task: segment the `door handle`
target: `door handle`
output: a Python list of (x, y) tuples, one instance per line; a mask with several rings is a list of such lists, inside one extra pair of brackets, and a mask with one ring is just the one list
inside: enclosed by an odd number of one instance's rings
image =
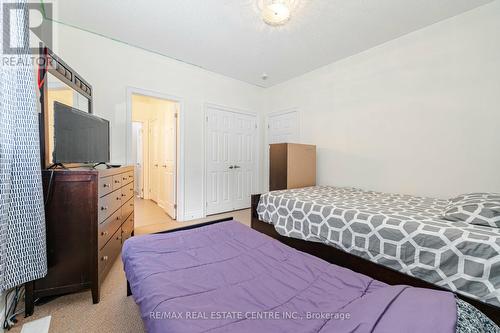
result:
[(235, 170), (236, 169), (241, 168), (240, 166), (236, 165), (234, 165)]
[(231, 165), (230, 167), (229, 165), (229, 169), (233, 169), (235, 167)]
[(168, 166), (165, 164), (161, 166), (164, 168), (166, 168)]

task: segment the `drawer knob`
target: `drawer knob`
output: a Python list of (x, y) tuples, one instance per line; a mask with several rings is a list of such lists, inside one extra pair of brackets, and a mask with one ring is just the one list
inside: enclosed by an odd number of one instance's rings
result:
[(131, 191), (133, 191), (133, 188), (128, 189)]
[(116, 220), (120, 220), (120, 216), (118, 216), (117, 215)]
[(131, 178), (134, 176), (130, 175), (127, 177)]
[(101, 210), (103, 210), (103, 211), (108, 209), (108, 207), (106, 206), (101, 206)]
[(104, 231), (100, 234), (103, 236), (105, 236), (109, 234), (109, 232), (105, 231)]
[(120, 240), (120, 236), (118, 236), (117, 235), (116, 240)]
[(119, 180), (115, 180), (114, 183), (117, 184), (121, 182)]
[(105, 188), (111, 186), (108, 184), (104, 183), (103, 186)]
[(121, 197), (116, 197), (116, 200), (121, 200)]
[(107, 261), (108, 260), (108, 256), (104, 256), (100, 259), (103, 261)]
[(123, 180), (127, 180), (127, 178), (126, 177), (122, 177)]
[(127, 195), (122, 193), (121, 196), (124, 197)]
[(133, 207), (133, 203), (130, 203), (129, 206), (132, 207)]

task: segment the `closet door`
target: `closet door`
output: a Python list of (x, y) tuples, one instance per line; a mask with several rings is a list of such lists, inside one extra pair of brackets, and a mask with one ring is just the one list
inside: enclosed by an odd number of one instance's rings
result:
[(234, 177), (232, 164), (233, 150), (231, 145), (233, 134), (233, 114), (229, 112), (224, 112), (213, 109), (209, 109), (207, 113), (206, 160), (206, 182), (207, 186), (206, 193), (206, 211), (207, 215), (233, 210), (233, 199), (234, 195), (233, 190)]
[(206, 143), (206, 211), (207, 215), (246, 208), (250, 207), (250, 195), (255, 186), (256, 160), (256, 116), (247, 115), (215, 108), (207, 108)]
[(256, 133), (256, 117), (242, 114), (234, 114), (233, 121), (233, 138), (232, 143), (233, 155), (233, 173), (234, 185), (233, 210), (242, 209), (250, 207), (250, 198), (254, 188), (256, 164), (256, 146), (257, 142)]

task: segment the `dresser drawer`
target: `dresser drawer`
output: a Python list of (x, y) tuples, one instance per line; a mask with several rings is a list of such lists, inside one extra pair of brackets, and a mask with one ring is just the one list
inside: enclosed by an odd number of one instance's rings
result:
[(128, 217), (128, 218), (123, 224), (121, 228), (122, 232), (122, 244), (129, 238), (130, 238), (134, 229), (134, 216), (133, 214)]
[(103, 248), (99, 251), (98, 258), (98, 270), (100, 276), (105, 270), (111, 266), (114, 260), (120, 252), (121, 246), (121, 229), (119, 228), (112, 236)]
[(122, 207), (122, 220), (124, 220), (128, 218), (133, 211), (134, 209), (134, 200), (132, 197), (130, 200), (125, 203)]
[(130, 171), (125, 173), (128, 180), (126, 181), (129, 182), (133, 182), (134, 180), (134, 171)]
[(110, 193), (104, 196), (98, 200), (98, 222), (101, 223), (103, 222), (120, 207), (122, 203), (121, 190), (117, 190)]
[(99, 249), (102, 249), (112, 236), (120, 227), (123, 221), (122, 216), (121, 208), (120, 208), (101, 224), (99, 225), (98, 230), (98, 243)]
[(122, 194), (122, 196), (126, 202), (134, 196), (134, 184), (133, 182), (126, 185), (121, 188)]
[(100, 178), (98, 182), (98, 196), (101, 197), (109, 193), (113, 190), (113, 183), (112, 176), (110, 176), (108, 177)]
[(127, 176), (126, 173), (123, 173), (119, 175), (121, 177), (121, 181), (122, 185), (124, 185), (128, 183), (129, 181)]
[(133, 171), (129, 171), (131, 172), (128, 172), (120, 174), (122, 182), (122, 186), (123, 185), (133, 182), (134, 178)]
[(120, 174), (118, 175), (116, 175), (112, 176), (113, 182), (113, 190), (117, 190), (117, 189), (121, 188), (122, 184), (122, 178)]

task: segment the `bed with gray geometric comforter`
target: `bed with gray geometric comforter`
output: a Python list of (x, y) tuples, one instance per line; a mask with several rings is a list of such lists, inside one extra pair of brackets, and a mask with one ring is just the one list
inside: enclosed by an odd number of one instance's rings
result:
[(357, 189), (326, 186), (311, 187), (271, 192), (261, 195), (257, 211), (260, 220), (272, 224), (281, 235), (328, 244), (350, 253), (437, 285), (496, 306), (500, 306), (500, 229), (473, 225), (461, 222), (452, 222), (442, 219), (441, 215), (449, 200), (445, 200), (376, 192)]

